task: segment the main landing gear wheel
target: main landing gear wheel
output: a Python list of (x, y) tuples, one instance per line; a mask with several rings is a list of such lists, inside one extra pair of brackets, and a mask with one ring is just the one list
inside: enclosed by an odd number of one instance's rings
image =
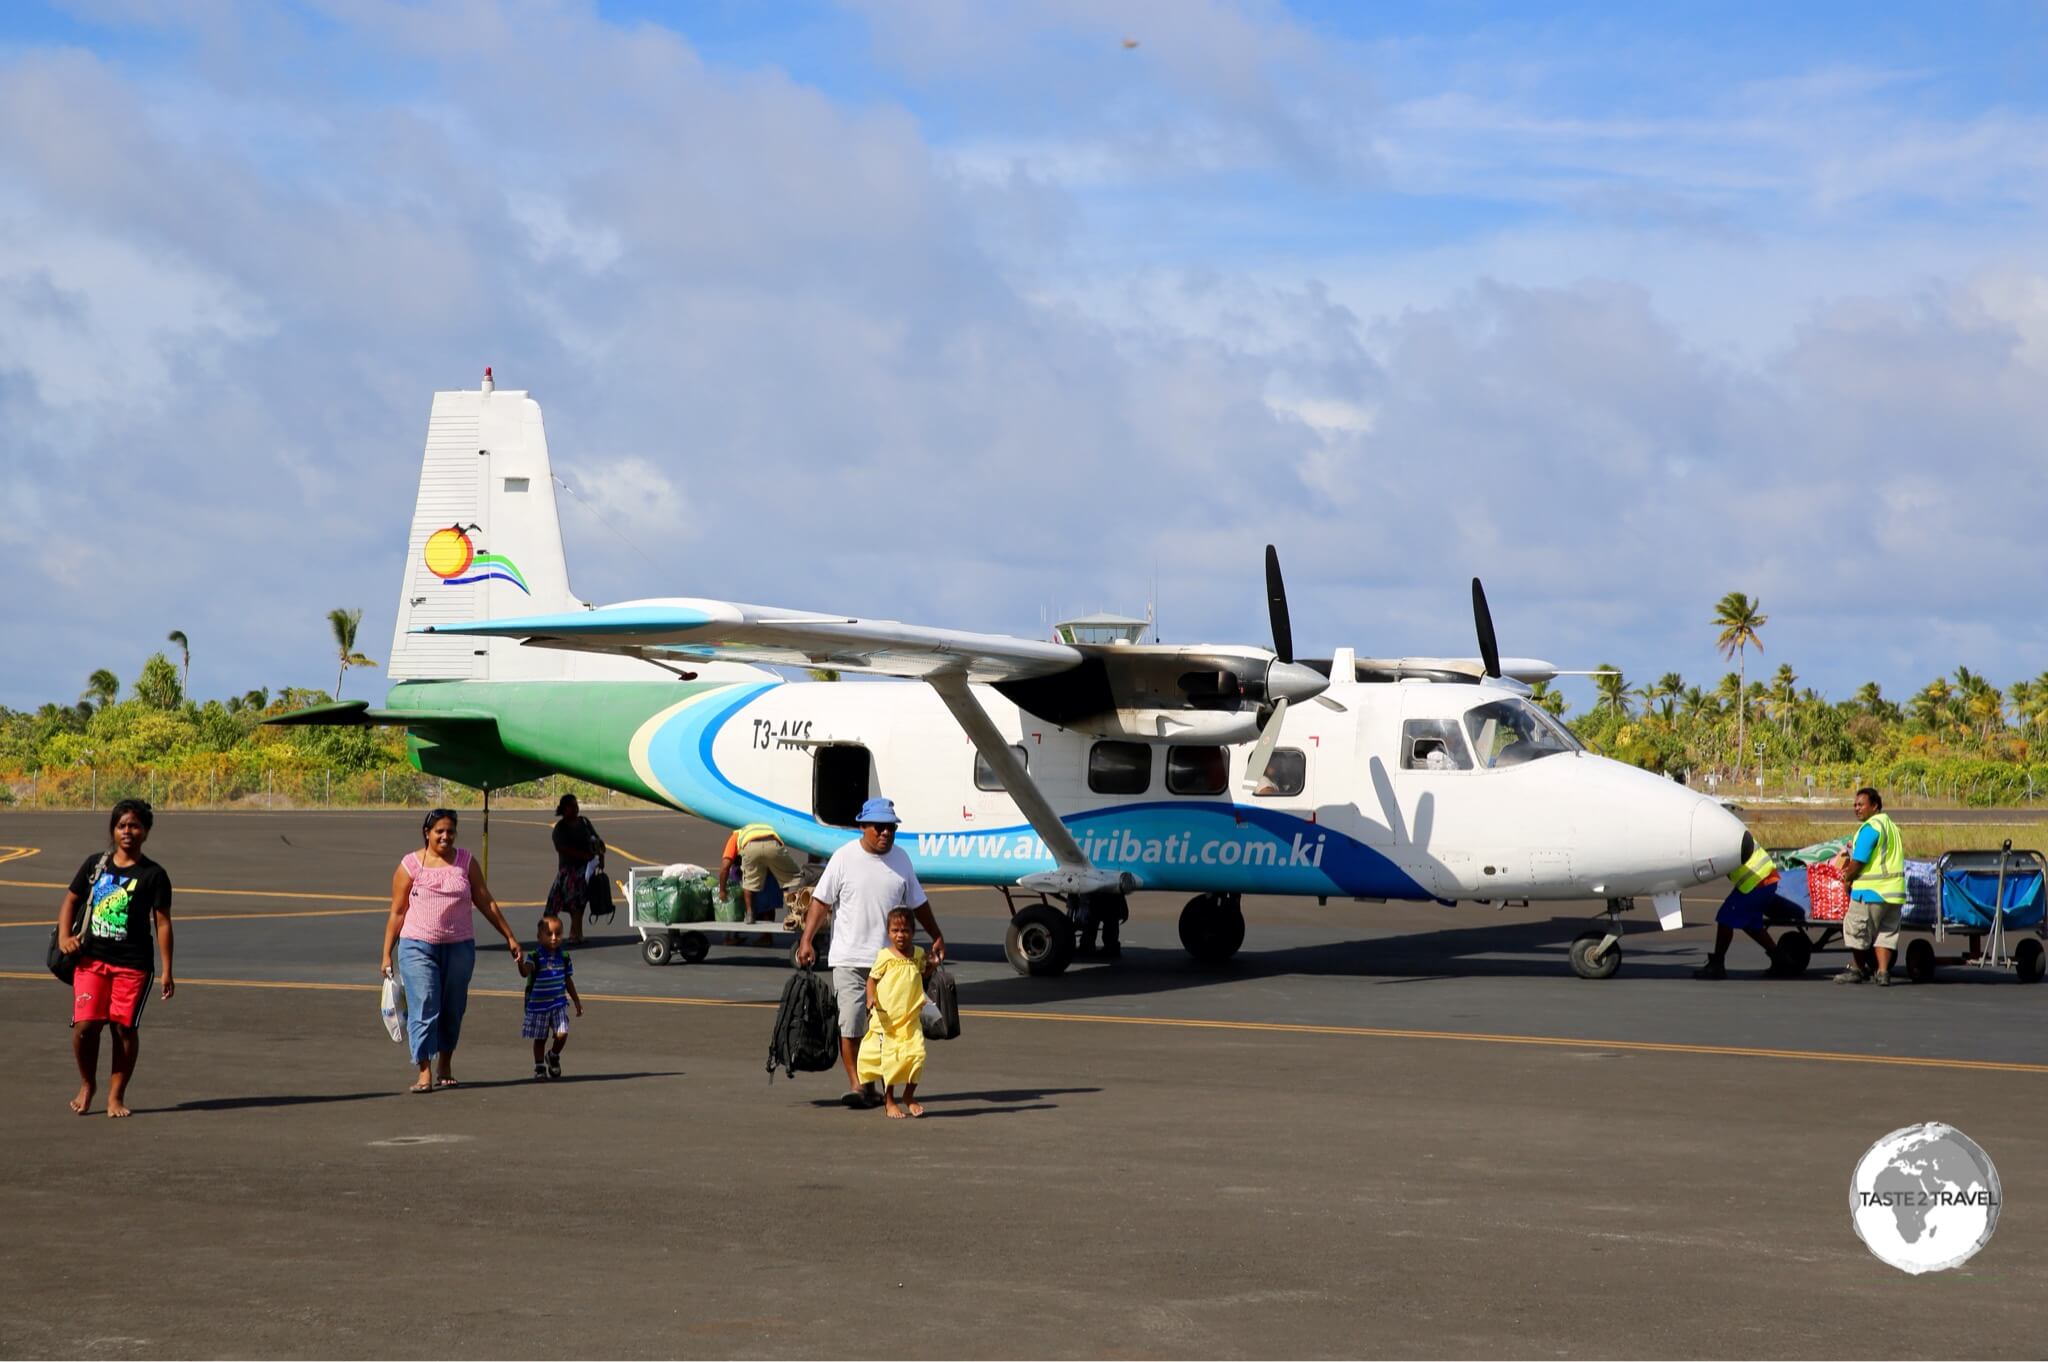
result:
[(1206, 965), (1219, 965), (1231, 959), (1242, 946), (1245, 934), (1245, 923), (1237, 895), (1201, 895), (1189, 900), (1179, 917), (1179, 936), (1184, 947), (1197, 962)]
[(689, 931), (680, 934), (676, 947), (676, 953), (687, 963), (694, 964), (702, 961), (708, 955), (709, 939), (703, 932)]
[[(830, 931), (820, 931), (814, 939), (813, 944), (816, 965), (823, 967), (829, 958), (830, 946)], [(790, 947), (789, 958), (792, 968), (803, 968), (797, 957), (802, 944), (802, 935), (798, 932), (795, 943)]]
[(2048, 968), (2048, 952), (2044, 952), (2043, 943), (2037, 939), (2022, 940), (2016, 949), (2014, 959), (2016, 974), (2019, 981), (2023, 983), (2039, 982)]
[(1578, 977), (1591, 980), (1602, 980), (1612, 977), (1621, 966), (1622, 952), (1618, 943), (1610, 947), (1602, 954), (1595, 954), (1608, 934), (1604, 928), (1591, 928), (1578, 935), (1571, 943), (1569, 954), (1571, 968)]
[(1796, 977), (1805, 973), (1809, 966), (1813, 952), (1811, 939), (1800, 929), (1791, 928), (1781, 932), (1774, 940), (1773, 972), (1781, 977)]
[(1908, 943), (1904, 956), (1905, 973), (1916, 984), (1930, 983), (1936, 975), (1937, 959), (1932, 943), (1923, 938), (1915, 938)]
[(663, 966), (668, 964), (675, 952), (673, 944), (667, 934), (657, 933), (643, 938), (641, 950), (644, 961), (650, 966)]
[(1075, 928), (1067, 912), (1046, 904), (1033, 904), (1022, 909), (1012, 917), (1005, 941), (1005, 955), (1018, 974), (1036, 977), (1054, 976), (1063, 973), (1071, 961), (1075, 945)]

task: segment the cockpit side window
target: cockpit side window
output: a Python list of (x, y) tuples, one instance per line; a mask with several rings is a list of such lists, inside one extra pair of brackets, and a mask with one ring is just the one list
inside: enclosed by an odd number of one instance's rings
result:
[(1257, 781), (1253, 790), (1254, 796), (1266, 798), (1299, 796), (1305, 788), (1307, 759), (1304, 750), (1289, 748), (1274, 748), (1262, 777)]
[(1517, 765), (1548, 756), (1577, 750), (1578, 743), (1552, 719), (1525, 700), (1515, 698), (1490, 701), (1467, 711), (1464, 724), (1472, 740), (1481, 770)]
[(1402, 733), (1402, 768), (1410, 770), (1470, 770), (1472, 762), (1455, 719), (1418, 718), (1405, 721)]

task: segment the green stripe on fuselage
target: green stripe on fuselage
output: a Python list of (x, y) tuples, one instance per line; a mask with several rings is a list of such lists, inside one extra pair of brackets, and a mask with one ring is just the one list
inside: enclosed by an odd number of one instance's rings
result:
[(385, 708), (416, 715), (429, 724), (435, 711), (485, 712), (496, 718), (496, 740), (487, 742), (454, 728), (432, 730), (413, 743), (414, 763), (427, 772), (470, 784), (496, 764), (504, 764), (509, 783), (534, 777), (523, 769), (534, 765), (658, 803), (674, 805), (644, 782), (631, 762), (632, 739), (647, 720), (696, 693), (728, 688), (729, 683), (638, 681), (422, 681), (400, 683), (389, 692)]

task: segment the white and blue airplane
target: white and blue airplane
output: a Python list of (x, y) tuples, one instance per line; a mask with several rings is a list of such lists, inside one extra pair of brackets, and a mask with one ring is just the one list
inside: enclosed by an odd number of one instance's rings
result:
[[(1500, 658), (1483, 592), (1473, 581), (1479, 658), (1297, 659), (1276, 555), (1266, 562), (1273, 647), (1050, 641), (685, 596), (591, 605), (570, 592), (540, 406), (524, 392), (496, 391), (487, 372), (483, 389), (435, 394), (383, 707), (353, 701), (285, 717), (285, 722), (403, 724), (418, 769), (489, 791), (560, 772), (729, 826), (766, 821), (792, 847), (823, 857), (854, 836), (852, 815), (871, 794), (891, 796), (903, 820), (897, 841), (929, 884), (993, 886), (1014, 897), (1006, 953), (1022, 974), (1059, 974), (1076, 948), (1075, 910), (1112, 911), (1132, 892), (1187, 893), (1179, 936), (1198, 961), (1226, 961), (1243, 944), (1245, 895), (1294, 895), (1327, 900), (1604, 900), (1607, 915), (1572, 943), (1570, 963), (1583, 977), (1606, 978), (1620, 965), (1621, 912), (1648, 897), (1665, 929), (1680, 925), (1679, 891), (1730, 874), (1754, 845), (1743, 824), (1715, 799), (1590, 751), (1530, 699), (1529, 683), (1559, 674), (1548, 662)], [(875, 674), (898, 684), (839, 684), (785, 680), (774, 666)]]

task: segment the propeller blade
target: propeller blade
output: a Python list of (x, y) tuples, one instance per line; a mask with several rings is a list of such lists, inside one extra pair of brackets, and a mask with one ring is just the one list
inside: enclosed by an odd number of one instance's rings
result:
[(1262, 782), (1278, 740), (1281, 726), (1289, 701), (1283, 697), (1275, 703), (1270, 717), (1261, 731), (1248, 761), (1243, 788), (1254, 792)]
[(1472, 582), (1472, 600), (1479, 645), (1486, 677), (1498, 679), (1502, 676), (1501, 664), (1494, 627), (1487, 601), (1479, 578), (1473, 577)]
[(1265, 553), (1266, 584), (1275, 655), (1283, 662), (1293, 662), (1293, 644), (1290, 620), (1276, 548), (1269, 543)]

